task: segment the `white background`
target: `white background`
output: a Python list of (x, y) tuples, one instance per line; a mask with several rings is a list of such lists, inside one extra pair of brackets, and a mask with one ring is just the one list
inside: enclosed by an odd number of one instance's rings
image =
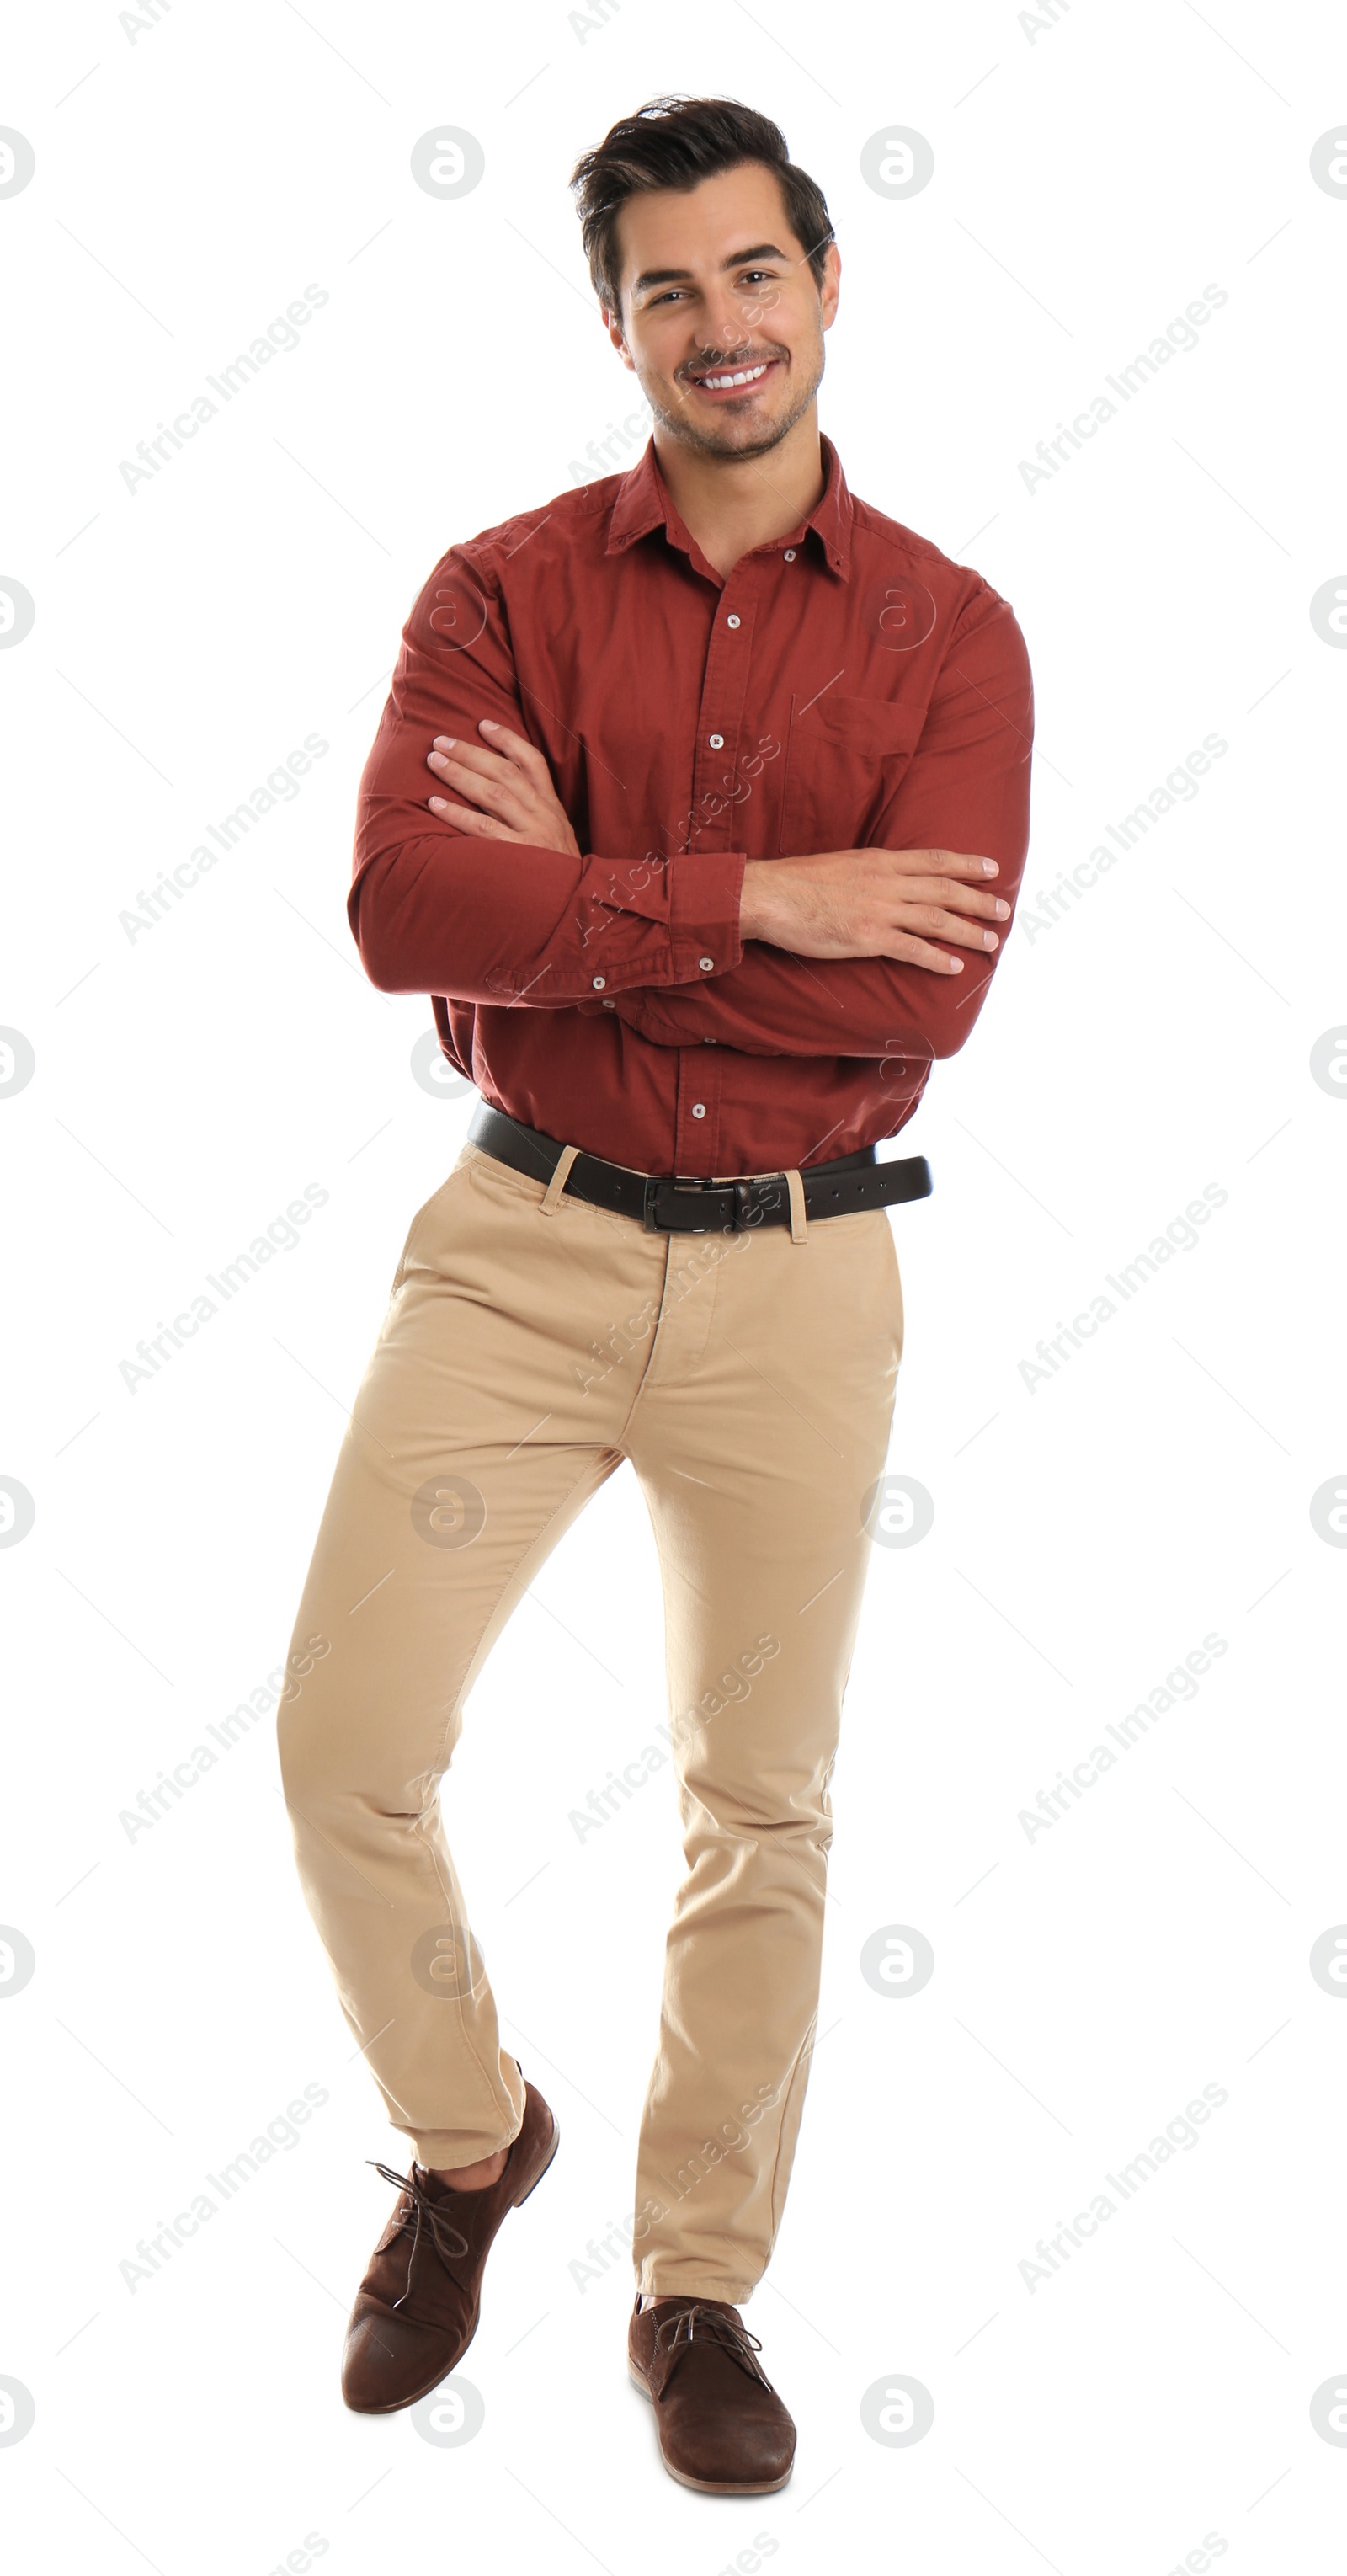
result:
[[(33, 142), (36, 176), (0, 209), (9, 280), (5, 573), (36, 600), (32, 634), (0, 657), (11, 793), (2, 1020), (35, 1049), (34, 1078), (3, 1102), (10, 1349), (1, 1471), (35, 1498), (32, 1533), (0, 1556), (10, 1657), (8, 1843), (0, 1916), (33, 1944), (36, 1973), (5, 1997), (7, 2274), (0, 2374), (32, 2392), (34, 2428), (0, 2455), (19, 2564), (184, 2576), (449, 2565), (660, 2571), (901, 2565), (1081, 2576), (1322, 2566), (1340, 2545), (1347, 2455), (1311, 2426), (1312, 2394), (1346, 2367), (1339, 2000), (1309, 1973), (1311, 1942), (1347, 1916), (1336, 1658), (1345, 1556), (1311, 1526), (1310, 1498), (1347, 1467), (1340, 1378), (1343, 1100), (1311, 1078), (1310, 1049), (1343, 1021), (1340, 799), (1329, 785), (1347, 658), (1313, 631), (1309, 600), (1347, 565), (1335, 349), (1347, 202), (1314, 184), (1308, 158), (1347, 100), (1323, 24), (1234, 0), (1059, 12), (709, 6), (473, 11), (181, 0), (157, 19), (76, 4), (11, 23), (2, 119)], [(430, 1007), (371, 990), (344, 921), (354, 795), (410, 601), (448, 543), (551, 495), (636, 398), (594, 315), (566, 174), (613, 119), (667, 88), (734, 94), (774, 114), (830, 201), (844, 268), (820, 411), (856, 492), (984, 573), (1014, 606), (1033, 658), (1039, 712), (1028, 906), (1213, 731), (1229, 746), (1200, 786), (1044, 936), (1017, 928), (967, 1053), (939, 1067), (902, 1148), (931, 1156), (936, 1196), (894, 1216), (909, 1322), (891, 1464), (934, 1495), (935, 1527), (915, 1549), (876, 1548), (844, 1726), (820, 2043), (779, 2251), (748, 2316), (801, 2430), (793, 2484), (753, 2503), (694, 2497), (666, 2480), (625, 2365), (626, 2261), (581, 2288), (570, 2267), (627, 2210), (678, 1846), (668, 1774), (581, 1845), (567, 1817), (664, 1715), (657, 1565), (626, 1469), (558, 1548), (476, 1688), (446, 1807), (507, 2032), (565, 2130), (548, 2185), (500, 2237), (467, 2377), (486, 2421), (460, 2448), (341, 2407), (341, 2325), (389, 2196), (361, 2159), (400, 2157), (347, 2033), (295, 1878), (269, 1719), (134, 1841), (118, 1816), (281, 1663), (336, 1449), (409, 1220), (457, 1155), (473, 1096), (428, 1097), (409, 1071)], [(330, 1194), (300, 1240), (134, 1394), (118, 1364), (312, 1181)], [(330, 745), (296, 796), (136, 941), (118, 917), (313, 731)], [(330, 301), (265, 372), (133, 494), (118, 467), (312, 282)], [(1197, 1691), (1032, 1841), (1018, 1818), (1210, 1631), (1228, 1645)], [(1030, 1393), (1019, 1364), (1212, 1182), (1228, 1202), (1095, 1338)], [(1082, 452), (1030, 492), (1019, 464), (1214, 282), (1229, 301)], [(310, 2083), (330, 2097), (297, 2139), (134, 2290), (118, 2267)], [(1020, 2264), (1210, 2084), (1229, 2098), (1093, 2239), (1031, 2288)], [(411, 147), (440, 117), (481, 139), (482, 184), (445, 203), (413, 185)], [(930, 138), (936, 176), (907, 202), (868, 187), (859, 155), (885, 118)], [(937, 1967), (920, 1995), (878, 1994), (859, 1972), (862, 1942), (893, 1923), (924, 1931)], [(906, 2449), (865, 2431), (861, 2396), (898, 2372), (930, 2389), (934, 2428)]]

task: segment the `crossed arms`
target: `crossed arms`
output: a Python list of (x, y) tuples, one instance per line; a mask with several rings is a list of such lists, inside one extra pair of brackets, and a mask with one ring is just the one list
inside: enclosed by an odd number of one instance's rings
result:
[(917, 747), (881, 816), (874, 846), (749, 862), (743, 853), (684, 851), (669, 864), (580, 852), (547, 756), (527, 735), (504, 616), (490, 613), (471, 648), (446, 652), (429, 629), (426, 587), (409, 621), (388, 701), (361, 785), (350, 917), (367, 971), (382, 990), (442, 993), (472, 1003), (613, 1010), (650, 1041), (673, 1046), (713, 1040), (761, 1055), (947, 1056), (961, 1047), (977, 1016), (1019, 881), (1027, 849), (1033, 692), (1023, 640), (1009, 607), (992, 593), (975, 594), (950, 638)]

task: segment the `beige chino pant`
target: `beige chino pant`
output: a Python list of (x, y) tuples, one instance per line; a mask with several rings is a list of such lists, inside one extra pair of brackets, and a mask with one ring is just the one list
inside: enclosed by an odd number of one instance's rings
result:
[(279, 1712), (281, 1765), (303, 1891), (333, 1968), (342, 2007), (396, 2126), (422, 2165), (447, 2170), (487, 2156), (518, 2133), (524, 2102), (442, 1828), (438, 1787), (460, 1733), (463, 1706), (497, 1636), (562, 1534), (623, 1459), (632, 1461), (653, 1523), (664, 1596), (670, 1737), (687, 1865), (668, 1939), (659, 2041), (639, 2135), (633, 2256), (642, 2291), (745, 2301), (767, 2265), (782, 2214), (815, 2032), (831, 1811), (828, 1790), (871, 1545), (863, 1519), (885, 1462), (902, 1340), (902, 1297), (889, 1217), (878, 1208), (810, 1222), (794, 1224), (698, 1235), (651, 1232), (522, 1175), (469, 1143), (447, 1180), (413, 1218), (381, 1329), (342, 1445), (293, 1636), (294, 1691)]

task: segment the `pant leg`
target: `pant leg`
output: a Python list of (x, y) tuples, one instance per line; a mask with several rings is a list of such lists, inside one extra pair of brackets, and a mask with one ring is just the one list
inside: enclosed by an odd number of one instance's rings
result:
[(639, 2288), (650, 2294), (698, 2294), (743, 2303), (766, 2267), (781, 2219), (815, 2034), (831, 1812), (828, 1789), (871, 1546), (863, 1524), (871, 1488), (884, 1469), (902, 1341), (901, 1292), (889, 1218), (878, 1209), (813, 1223), (799, 1242), (783, 1227), (720, 1239), (707, 1254), (703, 1282), (666, 1313), (624, 1440), (644, 1488), (659, 1549), (665, 1605), (670, 1712), (687, 1866), (667, 1944), (660, 2040), (643, 2116), (638, 2160), (634, 2256)]
[(332, 1965), (342, 2009), (375, 2077), (391, 2123), (408, 2134), (420, 2163), (447, 2169), (486, 2156), (518, 2133), (524, 2102), (518, 2067), (500, 2045), (496, 2009), (440, 1819), (439, 1783), (459, 1735), (463, 1702), (513, 1607), (584, 1503), (622, 1461), (617, 1441), (647, 1349), (667, 1257), (667, 1240), (566, 1197), (545, 1214), (542, 1185), (467, 1145), (451, 1177), (413, 1219), (385, 1318), (343, 1442), (294, 1630), (290, 1688), (278, 1716), (282, 1774), (303, 1891)]

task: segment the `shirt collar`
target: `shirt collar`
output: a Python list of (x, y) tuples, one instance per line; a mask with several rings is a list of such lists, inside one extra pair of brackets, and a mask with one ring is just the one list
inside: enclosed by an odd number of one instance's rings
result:
[[(623, 551), (629, 544), (663, 526), (670, 540), (690, 551), (692, 540), (672, 501), (659, 467), (652, 435), (639, 462), (622, 479), (611, 511), (606, 551), (609, 555)], [(776, 547), (800, 546), (810, 529), (815, 533), (831, 569), (846, 581), (850, 576), (853, 506), (837, 452), (826, 435), (821, 435), (821, 454), (825, 469), (825, 486), (818, 502), (798, 527), (773, 543)]]

